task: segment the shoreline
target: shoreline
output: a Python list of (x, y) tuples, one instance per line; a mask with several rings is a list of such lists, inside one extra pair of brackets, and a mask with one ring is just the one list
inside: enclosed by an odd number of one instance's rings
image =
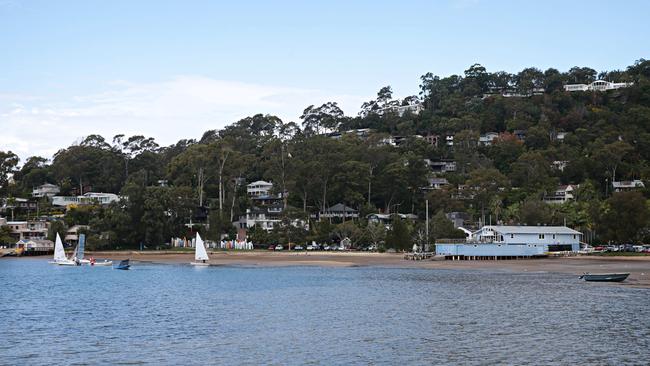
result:
[[(257, 250), (255, 251), (214, 251), (209, 253), (211, 265), (222, 266), (271, 267), (305, 266), (336, 267), (373, 267), (466, 270), (485, 270), (508, 271), (520, 273), (547, 272), (570, 274), (578, 276), (585, 272), (595, 273), (604, 272), (629, 272), (631, 276), (624, 282), (616, 285), (631, 287), (650, 288), (650, 256), (613, 256), (609, 257), (595, 256), (559, 257), (534, 259), (469, 261), (416, 261), (404, 260), (401, 253), (335, 252), (270, 252)], [(194, 252), (158, 251), (97, 251), (85, 253), (87, 257), (104, 258), (115, 260), (130, 259), (135, 263), (166, 264), (188, 264), (194, 260)]]

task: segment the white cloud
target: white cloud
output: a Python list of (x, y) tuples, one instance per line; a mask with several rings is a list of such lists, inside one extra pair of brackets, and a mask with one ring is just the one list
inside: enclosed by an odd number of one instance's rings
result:
[(0, 150), (12, 150), (23, 159), (35, 155), (50, 157), (58, 150), (89, 134), (101, 134), (108, 140), (120, 132), (127, 135), (140, 134), (154, 137), (162, 145), (168, 145), (184, 138), (199, 138), (205, 130), (221, 128), (240, 119), (257, 113), (274, 114), (286, 121), (297, 120), (303, 109), (310, 104), (321, 104), (328, 101), (337, 101), (346, 114), (355, 115), (363, 101), (370, 98), (351, 95), (338, 95), (319, 90), (219, 80), (198, 76), (180, 76), (166, 81), (147, 83), (136, 83), (125, 81), (112, 82), (107, 90), (94, 94), (62, 99), (50, 96), (31, 96), (7, 94), (0, 94)]

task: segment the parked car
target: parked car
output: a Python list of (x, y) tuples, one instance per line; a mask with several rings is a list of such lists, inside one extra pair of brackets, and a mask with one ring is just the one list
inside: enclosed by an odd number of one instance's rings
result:
[(314, 245), (311, 244), (307, 245), (307, 246), (306, 250), (309, 251), (317, 250)]
[(332, 248), (328, 245), (327, 245), (323, 247), (323, 250), (326, 251), (330, 251), (331, 249)]
[(295, 249), (293, 250), (300, 251), (304, 250), (304, 247), (300, 245), (297, 245), (293, 248)]
[(268, 248), (268, 250), (275, 250), (275, 246), (273, 245), (269, 245)]
[(274, 250), (279, 251), (283, 250), (284, 249), (282, 245), (277, 245)]

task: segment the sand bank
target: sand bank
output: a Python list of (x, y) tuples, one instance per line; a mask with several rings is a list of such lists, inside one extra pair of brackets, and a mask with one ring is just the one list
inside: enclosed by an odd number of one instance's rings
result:
[[(579, 275), (585, 272), (597, 273), (602, 272), (627, 272), (632, 273), (626, 282), (618, 285), (650, 288), (650, 257), (621, 257), (587, 256), (518, 260), (486, 261), (405, 261), (402, 254), (354, 252), (269, 252), (265, 251), (237, 252), (210, 251), (210, 263), (216, 265), (234, 265), (267, 267), (272, 266), (317, 266), (340, 267), (371, 266), (401, 268), (417, 268), (509, 271), (520, 272), (553, 272)], [(129, 258), (135, 262), (177, 264), (190, 263), (193, 259), (193, 253), (163, 252), (115, 251), (117, 252), (97, 252), (89, 254), (99, 258), (124, 259)]]

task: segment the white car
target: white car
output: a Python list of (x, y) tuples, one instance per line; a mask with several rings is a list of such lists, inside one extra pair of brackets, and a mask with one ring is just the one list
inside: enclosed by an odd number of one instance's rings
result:
[(283, 250), (283, 246), (282, 245), (278, 245), (276, 246), (275, 246), (274, 250), (279, 251)]

